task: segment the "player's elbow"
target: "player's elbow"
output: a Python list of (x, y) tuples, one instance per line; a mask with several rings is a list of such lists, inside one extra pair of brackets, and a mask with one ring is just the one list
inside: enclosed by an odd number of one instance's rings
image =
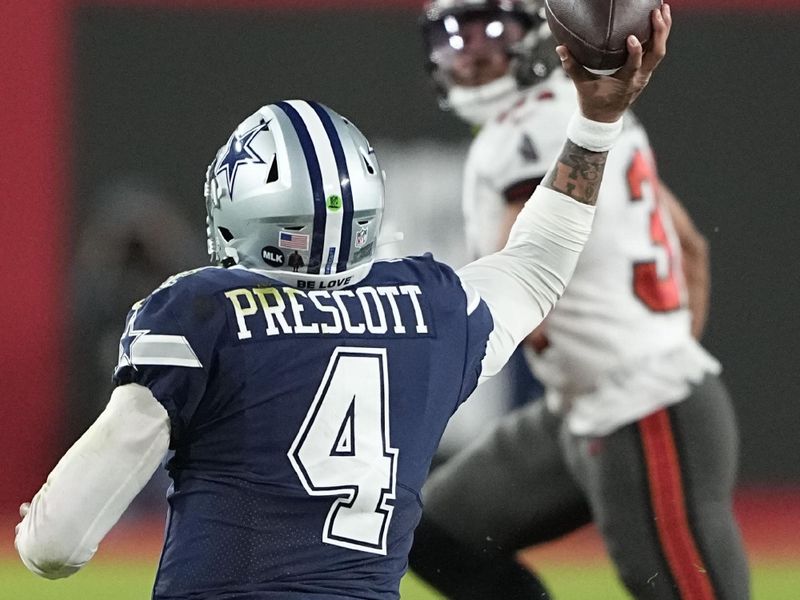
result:
[(27, 568), (40, 577), (51, 580), (61, 579), (71, 576), (79, 570), (79, 567), (67, 564), (63, 561), (59, 559), (49, 559), (45, 558), (38, 562), (26, 563)]
[(697, 231), (691, 238), (688, 244), (691, 254), (704, 261), (708, 259), (709, 253), (709, 245), (707, 239)]
[(681, 250), (684, 256), (703, 261), (708, 260), (709, 252), (709, 244), (705, 236), (701, 234), (698, 230), (693, 227), (687, 228), (685, 226), (683, 231), (679, 231), (679, 235)]
[(83, 565), (74, 563), (73, 557), (76, 553), (74, 547), (69, 548), (64, 544), (47, 536), (39, 537), (24, 535), (19, 535), (15, 541), (15, 545), (22, 561), (29, 570), (38, 576), (48, 579), (58, 579), (67, 577), (78, 571)]

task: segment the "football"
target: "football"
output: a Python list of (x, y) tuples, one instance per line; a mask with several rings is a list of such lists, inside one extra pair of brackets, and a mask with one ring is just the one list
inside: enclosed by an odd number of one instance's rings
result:
[(652, 10), (661, 6), (663, 0), (545, 0), (546, 17), (550, 28), (556, 40), (567, 47), (578, 62), (589, 69), (604, 71), (616, 69), (623, 65), (627, 57), (626, 40), (629, 35), (635, 35), (644, 46), (652, 35), (651, 15)]

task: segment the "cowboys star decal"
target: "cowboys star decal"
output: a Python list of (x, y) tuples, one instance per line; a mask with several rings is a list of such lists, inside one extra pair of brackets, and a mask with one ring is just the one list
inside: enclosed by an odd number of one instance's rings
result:
[(234, 133), (229, 140), (224, 153), (216, 164), (215, 175), (221, 175), (224, 171), (227, 181), (228, 194), (232, 197), (237, 171), (240, 165), (249, 164), (266, 164), (264, 160), (259, 156), (251, 146), (254, 139), (261, 131), (265, 131), (269, 129), (269, 122), (263, 122), (243, 134), (239, 137)]
[(132, 360), (132, 352), (131, 348), (133, 343), (141, 337), (148, 334), (151, 331), (146, 329), (143, 330), (135, 328), (135, 322), (138, 315), (141, 302), (136, 304), (133, 309), (133, 313), (130, 318), (120, 341), (117, 369), (127, 366), (133, 367), (135, 371), (137, 369)]

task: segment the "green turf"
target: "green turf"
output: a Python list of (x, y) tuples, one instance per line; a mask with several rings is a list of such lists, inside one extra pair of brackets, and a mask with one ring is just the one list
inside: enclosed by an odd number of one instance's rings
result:
[(0, 561), (0, 600), (145, 600), (149, 598), (154, 576), (155, 563), (128, 563), (100, 562), (88, 565), (85, 569), (66, 579), (50, 581), (39, 578), (27, 571), (19, 561)]
[[(618, 581), (614, 572), (608, 566), (584, 567), (559, 565), (555, 566), (549, 565), (543, 572), (543, 577), (551, 594), (558, 600), (630, 600), (630, 596), (626, 593)], [(788, 562), (783, 564), (757, 565), (753, 568), (752, 579), (752, 600), (798, 600), (800, 596), (800, 564)], [(410, 575), (405, 578), (401, 587), (401, 595), (404, 600), (439, 600), (443, 597), (430, 592), (426, 586)]]
[[(40, 579), (27, 572), (17, 561), (1, 560), (0, 565), (0, 600), (146, 600), (149, 596), (155, 568), (154, 563), (119, 563), (99, 561), (69, 579), (51, 582)], [(560, 600), (629, 600), (628, 596), (622, 591), (613, 574), (607, 566), (587, 567), (561, 565), (544, 568), (545, 579), (552, 593)], [(784, 564), (756, 565), (753, 574), (753, 600), (798, 600), (800, 587), (800, 569), (796, 563), (788, 562)], [(435, 595), (411, 575), (402, 582), (401, 593), (404, 600), (440, 600), (441, 596)]]

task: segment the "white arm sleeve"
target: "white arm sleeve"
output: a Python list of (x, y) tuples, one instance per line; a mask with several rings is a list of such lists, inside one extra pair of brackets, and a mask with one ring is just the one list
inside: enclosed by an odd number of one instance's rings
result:
[(164, 457), (168, 449), (170, 434), (169, 418), (165, 409), (157, 402), (148, 388), (132, 383), (115, 389), (105, 410), (85, 433), (64, 455), (33, 499), (28, 513), (18, 526), (15, 545), (26, 568), (39, 575), (51, 579), (69, 576), (86, 564), (95, 553), (100, 542), (145, 485)]
[(519, 344), (545, 317), (563, 293), (589, 235), (594, 215), (594, 207), (580, 203), (559, 192), (539, 185), (517, 218), (504, 249), (467, 265), (458, 271), (465, 289), (472, 288), (487, 304), (493, 317), (494, 327), (488, 341), (486, 354), (482, 364), (481, 382), (499, 371)]

